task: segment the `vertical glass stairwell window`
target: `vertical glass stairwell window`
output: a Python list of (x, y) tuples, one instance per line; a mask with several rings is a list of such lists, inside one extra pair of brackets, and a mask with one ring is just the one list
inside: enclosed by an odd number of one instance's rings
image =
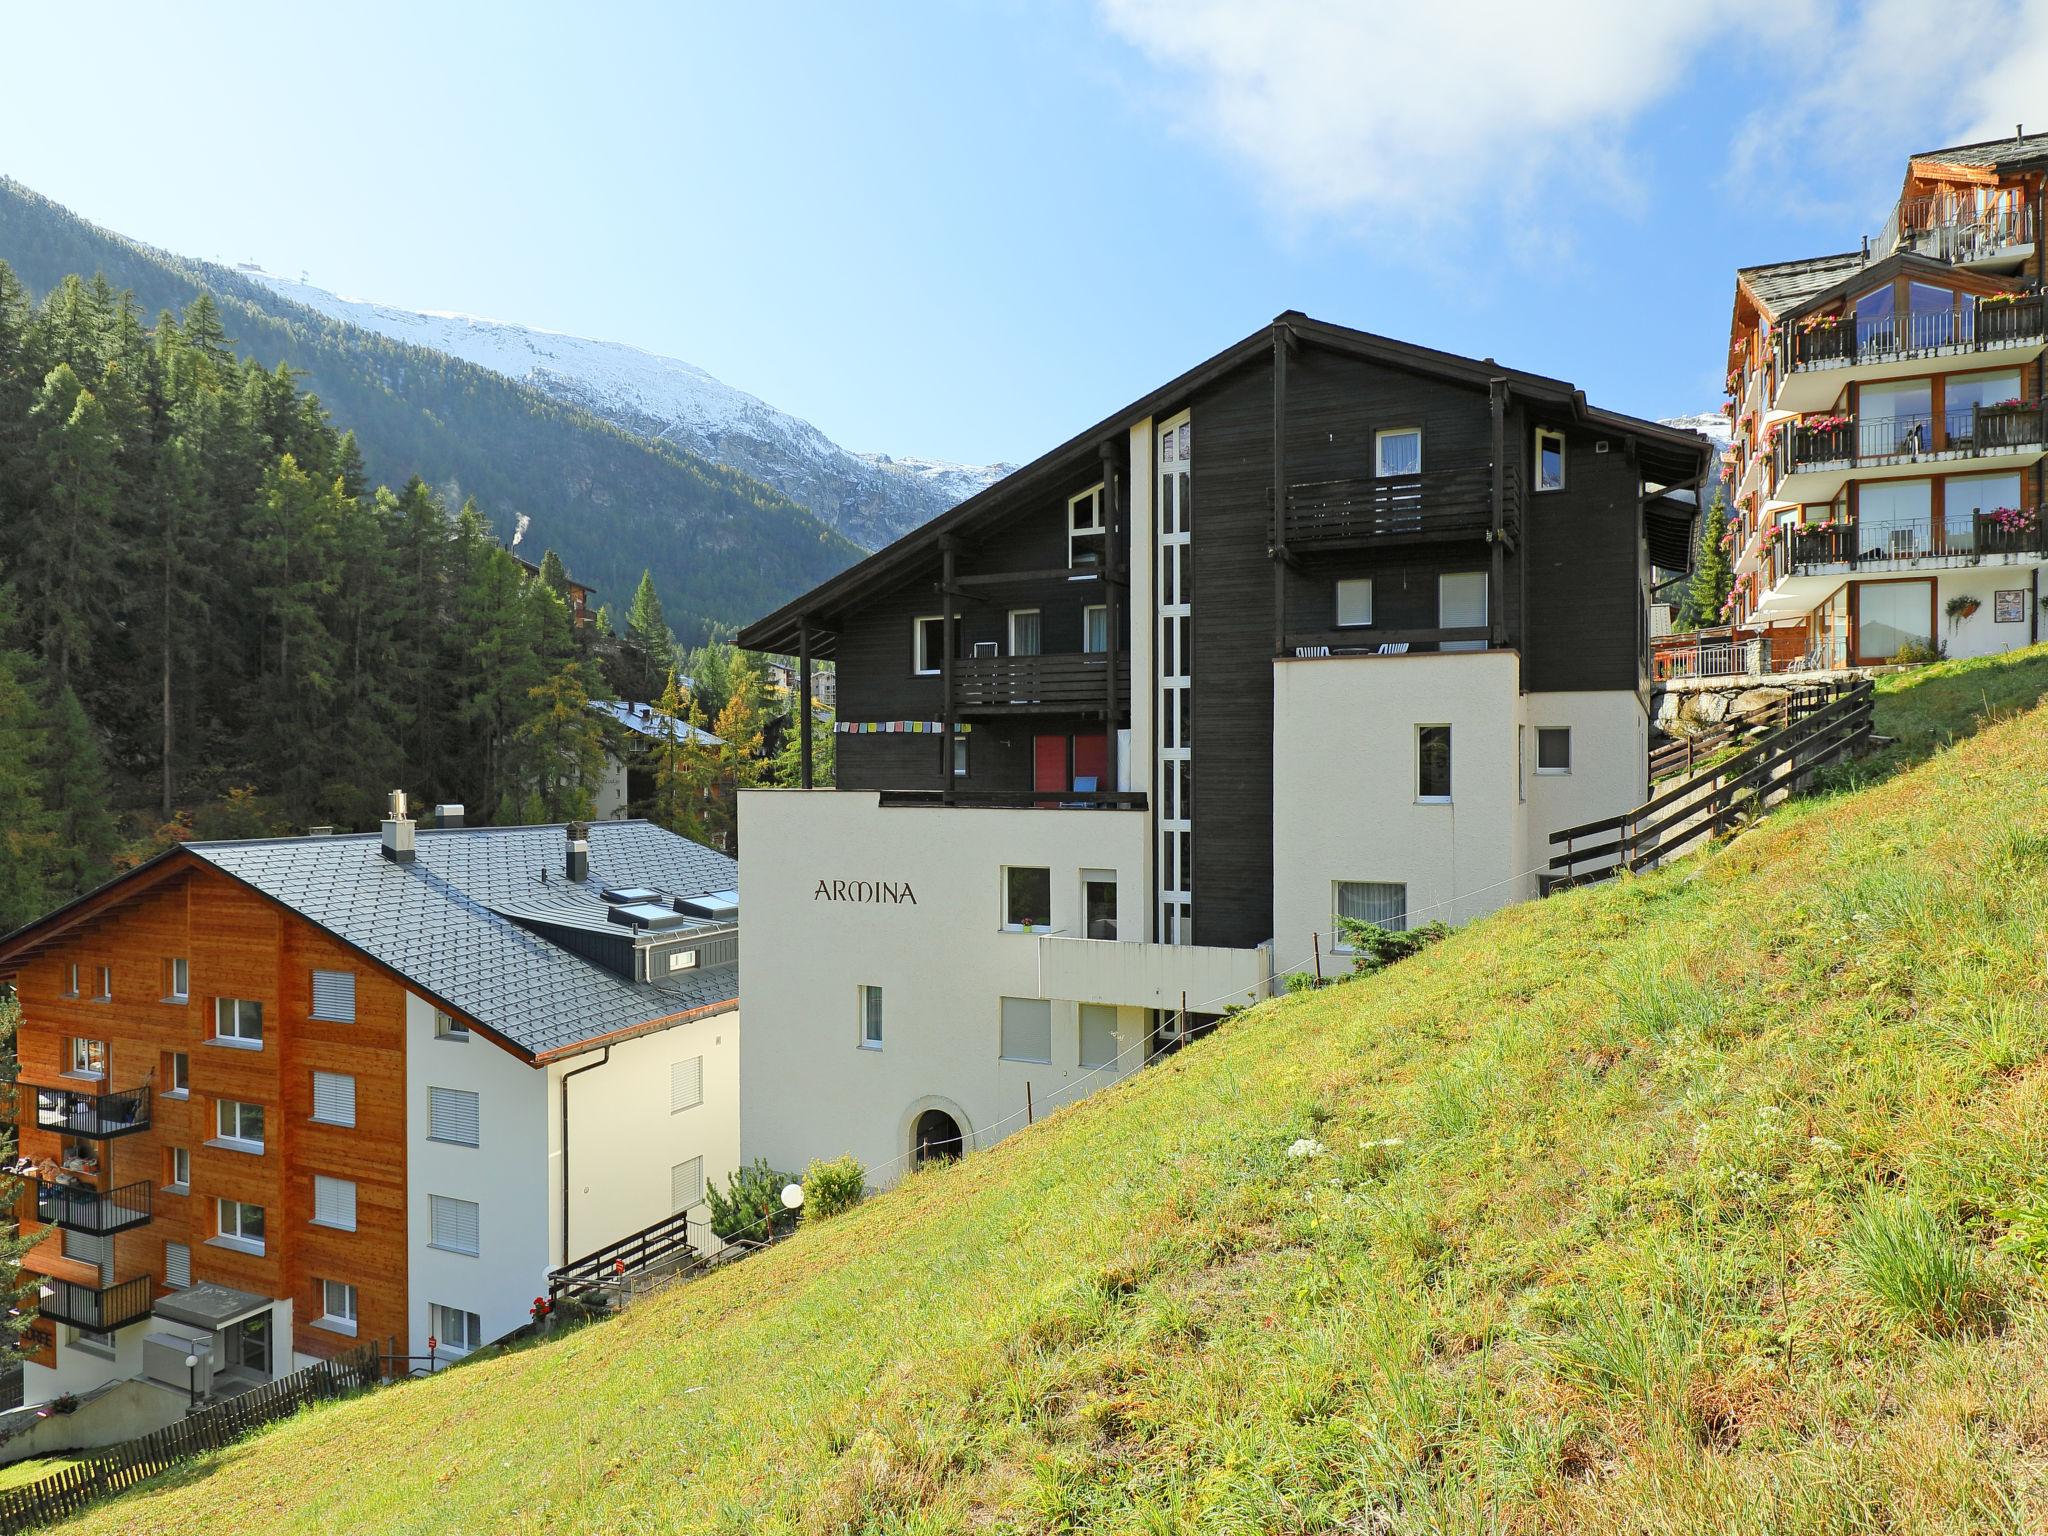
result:
[(880, 986), (862, 985), (857, 988), (858, 1006), (859, 1044), (862, 1049), (881, 1050), (883, 1045), (884, 1007), (884, 991)]

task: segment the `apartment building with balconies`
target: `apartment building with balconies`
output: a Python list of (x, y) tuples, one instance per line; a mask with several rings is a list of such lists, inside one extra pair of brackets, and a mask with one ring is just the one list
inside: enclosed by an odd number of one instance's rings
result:
[(1986, 655), (2032, 643), (2040, 637), (2044, 533), (2048, 312), (2040, 229), (2048, 134), (2012, 138), (1912, 155), (1898, 202), (1883, 229), (1852, 252), (1741, 269), (1737, 275), (1728, 382), (1735, 443), (1724, 473), (1731, 490), (1735, 591), (1726, 620), (1761, 639), (1777, 669), (1874, 665), (1931, 654)]
[(706, 1181), (730, 1175), (738, 1156), (737, 874), (731, 859), (642, 822), (533, 827), (415, 827), (400, 798), (380, 834), (185, 843), (0, 941), (0, 979), (12, 981), (21, 1007), (16, 1090), (18, 1221), (41, 1240), (23, 1262), (35, 1282), (23, 1388), (30, 1403), (120, 1380), (152, 1381), (177, 1397), (249, 1387), (370, 1338), (399, 1340), (399, 1352), (444, 1363), (522, 1325), (551, 1268), (701, 1203)]
[(1537, 892), (1551, 831), (1623, 811), (1645, 797), (1649, 571), (1685, 563), (1694, 508), (1667, 490), (1698, 485), (1712, 454), (1706, 438), (1591, 407), (1569, 383), (1334, 326), (1292, 311), (739, 634), (746, 647), (837, 665), (837, 787), (745, 792), (743, 1152), (787, 1168), (850, 1150), (885, 1184), (922, 1159), (982, 1144), (1139, 1067), (1187, 1027), (1266, 994), (1286, 972), (1347, 967), (1341, 916), (1393, 926), (1468, 918)]

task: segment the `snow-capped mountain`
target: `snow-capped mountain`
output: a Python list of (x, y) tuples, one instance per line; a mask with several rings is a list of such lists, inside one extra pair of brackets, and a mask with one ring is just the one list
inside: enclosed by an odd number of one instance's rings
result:
[(1719, 448), (1726, 449), (1732, 441), (1731, 423), (1724, 412), (1717, 410), (1672, 418), (1661, 419), (1659, 424), (1684, 430), (1695, 431), (1708, 438)]
[(449, 354), (533, 387), (641, 436), (664, 440), (772, 485), (865, 548), (878, 548), (1009, 473), (1013, 465), (972, 466), (921, 458), (857, 453), (843, 448), (812, 425), (715, 378), (692, 364), (618, 343), (600, 341), (452, 312), (422, 312), (350, 298), (243, 263), (239, 272), (287, 299), (369, 332)]

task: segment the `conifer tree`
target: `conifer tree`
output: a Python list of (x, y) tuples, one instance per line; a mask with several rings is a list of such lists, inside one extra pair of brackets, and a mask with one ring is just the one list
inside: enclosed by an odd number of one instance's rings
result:
[(660, 698), (653, 704), (654, 731), (644, 755), (651, 782), (651, 796), (644, 812), (651, 822), (694, 841), (703, 842), (710, 838), (707, 797), (718, 772), (717, 748), (703, 739), (703, 721), (694, 697), (682, 689), (674, 669), (669, 670)]
[(47, 877), (48, 897), (58, 902), (80, 894), (109, 878), (122, 841), (109, 805), (109, 785), (102, 750), (73, 689), (58, 686), (48, 712), (41, 767), (42, 797), (53, 842)]
[(1734, 584), (1733, 571), (1726, 540), (1729, 523), (1723, 494), (1717, 489), (1707, 513), (1699, 522), (1693, 573), (1678, 620), (1679, 628), (1689, 630), (1718, 625), (1724, 621), (1724, 607)]
[(547, 548), (539, 565), (538, 578), (567, 605), (571, 602), (571, 591), (565, 565), (553, 548)]
[(570, 661), (528, 692), (536, 707), (514, 731), (509, 751), (511, 788), (518, 805), (517, 817), (501, 812), (500, 819), (546, 822), (586, 819), (594, 813), (595, 793), (606, 765), (602, 722), (591, 709), (581, 664)]
[(728, 676), (729, 694), (711, 729), (721, 740), (711, 816), (712, 840), (731, 854), (737, 851), (738, 792), (760, 785), (764, 773), (763, 749), (766, 721), (764, 675), (748, 653), (735, 652)]
[(627, 662), (625, 680), (630, 684), (626, 697), (636, 700), (650, 699), (674, 664), (675, 645), (649, 570), (643, 570), (643, 575), (635, 592), (629, 612), (624, 640)]
[(59, 363), (44, 381), (29, 415), (35, 431), (33, 473), (40, 512), (16, 553), (15, 579), (27, 611), (34, 615), (39, 650), (60, 684), (90, 662), (95, 637), (107, 628), (117, 563), (115, 518), (118, 440), (96, 398), (67, 363)]
[[(812, 774), (814, 787), (830, 787), (835, 783), (836, 766), (834, 714), (820, 701), (813, 697), (807, 713), (812, 742)], [(773, 781), (779, 785), (797, 787), (802, 783), (801, 730), (806, 713), (800, 707), (797, 695), (792, 691), (789, 702), (790, 713), (773, 764)]]
[(55, 855), (55, 833), (43, 801), (44, 709), (38, 697), (35, 658), (12, 645), (16, 611), (14, 593), (0, 586), (0, 932), (8, 932), (35, 917), (49, 905), (48, 872)]

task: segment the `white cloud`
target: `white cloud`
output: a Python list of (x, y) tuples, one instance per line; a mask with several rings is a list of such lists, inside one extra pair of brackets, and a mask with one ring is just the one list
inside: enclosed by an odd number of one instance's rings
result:
[(2023, 121), (2031, 132), (2048, 131), (2048, 0), (1953, 0), (1931, 7), (1922, 0), (1868, 0), (1861, 4), (1807, 4), (1792, 10), (1758, 7), (1745, 27), (1746, 54), (1785, 62), (1770, 80), (1769, 99), (1743, 116), (1731, 145), (1730, 182), (1739, 195), (1769, 186), (1805, 204), (1800, 211), (1847, 223), (1842, 242), (1874, 229), (1898, 193), (1910, 153), (2009, 135)]
[[(1625, 201), (1634, 195), (1621, 130), (1674, 86), (1709, 37), (1726, 24), (1726, 12), (1657, 0), (1584, 0), (1569, 13), (1510, 0), (1365, 5), (1337, 0), (1099, 0), (1108, 27), (1186, 87), (1170, 99), (1179, 127), (1212, 142), (1258, 180), (1281, 212), (1305, 220), (1335, 220), (1387, 241), (1424, 239), (1467, 223), (1486, 208), (1535, 209), (1543, 177), (1565, 176)], [(1555, 241), (1562, 232), (1538, 227), (1529, 232), (1539, 242)]]

